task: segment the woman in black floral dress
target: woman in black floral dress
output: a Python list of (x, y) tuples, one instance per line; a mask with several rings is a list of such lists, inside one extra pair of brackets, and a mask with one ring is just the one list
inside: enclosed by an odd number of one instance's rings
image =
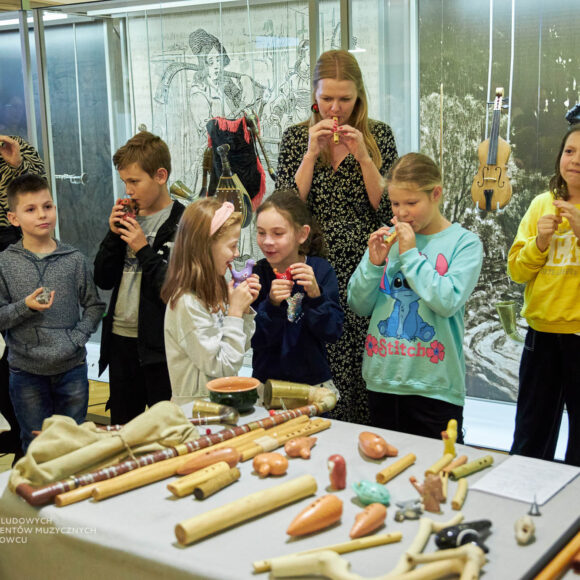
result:
[(296, 188), (318, 221), (325, 235), (329, 251), (329, 260), (338, 276), (341, 304), (345, 312), (344, 331), (342, 338), (328, 348), (333, 378), (341, 396), (332, 416), (345, 421), (369, 424), (365, 383), (362, 377), (362, 356), (369, 319), (355, 315), (348, 307), (346, 294), (348, 281), (362, 258), (370, 234), (383, 224), (389, 224), (392, 216), (390, 205), (384, 191), (383, 177), (397, 158), (394, 136), (389, 126), (381, 122), (368, 119), (368, 105), (361, 73), (356, 59), (347, 51), (329, 51), (322, 54), (317, 61), (313, 79), (313, 113), (309, 121), (289, 127), (283, 134), (279, 155), (276, 188)]

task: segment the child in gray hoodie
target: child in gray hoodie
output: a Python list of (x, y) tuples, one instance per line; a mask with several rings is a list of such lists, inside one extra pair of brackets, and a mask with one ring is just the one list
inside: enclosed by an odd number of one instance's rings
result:
[(10, 395), (21, 431), (22, 446), (24, 453), (33, 438), (32, 431), (41, 429), (43, 420), (55, 414), (70, 416), (80, 424), (85, 419), (88, 403), (88, 382), (85, 344), (98, 325), (106, 306), (100, 298), (84, 256), (80, 251), (53, 238), (56, 221), (56, 209), (46, 180), (38, 175), (26, 174), (14, 179), (8, 187), (8, 218), (12, 224), (22, 229), (22, 239), (0, 254), (0, 330), (6, 330), (6, 340), (9, 350), (8, 361), (10, 368)]

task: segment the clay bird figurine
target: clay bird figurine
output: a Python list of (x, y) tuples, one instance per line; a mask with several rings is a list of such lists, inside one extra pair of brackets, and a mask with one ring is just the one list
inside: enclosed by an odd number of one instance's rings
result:
[(301, 457), (304, 459), (309, 459), (311, 454), (311, 449), (315, 444), (318, 438), (312, 437), (297, 437), (286, 442), (284, 446), (284, 450), (289, 457)]
[(334, 490), (341, 490), (346, 488), (346, 463), (344, 457), (338, 454), (334, 454), (328, 458), (327, 463), (331, 488)]
[(398, 455), (398, 449), (387, 443), (380, 435), (365, 431), (359, 434), (358, 445), (361, 452), (365, 455), (373, 459), (381, 459), (384, 457), (393, 457)]
[(261, 478), (271, 475), (282, 475), (287, 472), (288, 464), (288, 459), (279, 453), (272, 452), (270, 453), (261, 453), (255, 456), (253, 463), (253, 468)]
[(239, 272), (234, 269), (231, 265), (229, 266), (234, 282), (234, 288), (251, 276), (253, 272), (253, 268), (256, 263), (254, 259), (247, 259), (245, 265), (245, 267)]

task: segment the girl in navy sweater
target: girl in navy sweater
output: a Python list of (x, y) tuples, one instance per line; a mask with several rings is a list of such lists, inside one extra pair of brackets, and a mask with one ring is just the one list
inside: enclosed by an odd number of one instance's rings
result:
[(323, 256), (325, 252), (324, 240), (305, 203), (291, 190), (277, 190), (257, 209), (257, 242), (265, 257), (256, 264), (254, 271), (260, 278), (261, 290), (253, 306), (256, 311), (256, 330), (252, 339), (253, 357), (253, 376), (264, 382), (269, 379), (283, 380), (327, 387), (336, 392), (327, 358), (326, 344), (336, 342), (341, 335), (344, 315), (339, 303), (338, 284), (334, 270)]

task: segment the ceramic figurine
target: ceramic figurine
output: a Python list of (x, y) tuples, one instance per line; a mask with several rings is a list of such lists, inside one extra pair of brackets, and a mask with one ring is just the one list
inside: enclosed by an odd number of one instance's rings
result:
[(388, 444), (383, 438), (376, 434), (365, 431), (359, 434), (358, 446), (361, 452), (365, 455), (373, 459), (381, 459), (384, 457), (392, 457), (398, 455), (398, 449), (393, 446)]
[(385, 521), (387, 513), (386, 507), (380, 503), (372, 503), (365, 508), (362, 512), (358, 513), (355, 517), (355, 523), (351, 529), (349, 534), (352, 539), (367, 535), (379, 528)]
[(288, 466), (288, 459), (279, 453), (273, 452), (268, 453), (261, 453), (255, 456), (253, 462), (253, 468), (261, 478), (271, 475), (282, 475), (286, 473)]
[(328, 494), (317, 499), (309, 505), (297, 515), (291, 523), (287, 530), (287, 534), (291, 536), (298, 536), (308, 534), (320, 530), (329, 526), (340, 520), (343, 508), (343, 502), (336, 496), (332, 494)]
[(455, 448), (455, 444), (457, 439), (457, 422), (454, 418), (448, 421), (447, 430), (441, 432), (441, 436), (443, 440), (444, 444), (444, 450), (443, 454), (452, 454), (454, 458), (456, 454)]
[(367, 480), (363, 480), (352, 485), (353, 489), (357, 495), (359, 501), (365, 505), (368, 505), (377, 502), (388, 506), (390, 502), (390, 494), (384, 485)]
[(309, 459), (311, 454), (311, 449), (315, 444), (318, 438), (312, 437), (297, 437), (286, 442), (284, 446), (284, 449), (287, 455), (291, 457), (301, 457), (304, 459)]
[(234, 269), (231, 265), (229, 266), (232, 277), (234, 281), (234, 288), (252, 275), (254, 265), (256, 264), (255, 260), (251, 259), (247, 259), (245, 265), (245, 267), (239, 272)]
[(129, 198), (124, 198), (119, 200), (119, 204), (123, 206), (122, 210), (123, 210), (124, 214), (122, 219), (130, 218), (135, 219), (139, 211), (138, 207), (136, 203), (133, 199)]
[(526, 545), (530, 543), (534, 537), (535, 531), (535, 525), (532, 518), (528, 515), (524, 515), (517, 520), (514, 525), (516, 540), (519, 545)]
[(288, 267), (285, 272), (281, 273), (275, 268), (273, 270), (276, 278), (279, 279), (289, 280), (293, 280), (291, 272), (291, 267)]
[(422, 497), (423, 505), (424, 510), (434, 513), (440, 513), (440, 502), (445, 500), (442, 489), (442, 479), (437, 475), (430, 474), (427, 475), (423, 484), (419, 484), (415, 477), (410, 477), (409, 480)]
[(490, 550), (484, 545), (484, 541), (490, 534), (491, 521), (487, 520), (477, 520), (479, 521), (465, 522), (449, 527), (443, 529), (435, 535), (435, 542), (438, 548), (443, 549), (455, 548), (468, 543), (474, 543), (486, 553)]
[(334, 454), (329, 457), (327, 462), (331, 488), (335, 490), (341, 490), (346, 488), (346, 463), (344, 457), (338, 454)]
[(50, 301), (51, 294), (52, 290), (51, 289), (47, 287), (43, 287), (42, 290), (36, 298), (36, 301), (40, 304), (48, 304)]
[(397, 505), (400, 509), (396, 511), (394, 518), (397, 522), (401, 522), (407, 519), (412, 520), (419, 519), (423, 511), (420, 500), (414, 499), (403, 502), (397, 502), (396, 506)]

